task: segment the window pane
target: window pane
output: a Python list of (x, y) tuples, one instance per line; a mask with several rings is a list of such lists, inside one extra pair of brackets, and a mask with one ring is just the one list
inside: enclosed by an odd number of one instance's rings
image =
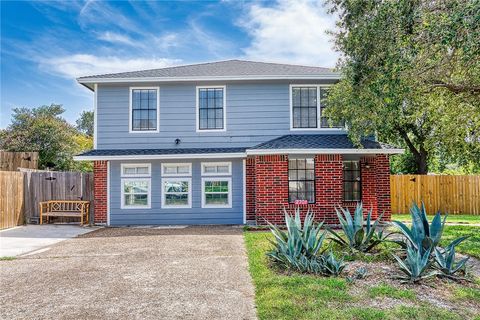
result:
[(188, 192), (188, 181), (165, 181), (164, 184), (164, 188), (165, 192)]
[(149, 167), (145, 166), (146, 167), (140, 167), (132, 168), (135, 170), (136, 168), (136, 173), (139, 174), (148, 174), (149, 172)]
[(207, 173), (215, 173), (216, 171), (216, 167), (214, 166), (205, 165), (204, 168), (204, 172)]
[(314, 169), (314, 159), (312, 158), (307, 158), (306, 161), (306, 168), (309, 169)]
[(125, 202), (124, 204), (128, 206), (144, 206), (148, 205), (148, 195), (128, 194), (126, 194), (125, 197)]
[(315, 179), (315, 175), (314, 170), (306, 170), (306, 179), (309, 180), (313, 180)]
[(205, 194), (205, 204), (210, 205), (227, 205), (229, 204), (228, 199), (228, 194), (207, 194), (209, 193)]
[(169, 174), (176, 174), (177, 172), (177, 167), (167, 166), (165, 166), (164, 169), (164, 173)]
[(292, 102), (293, 106), (300, 106), (301, 104), (301, 102), (300, 97), (301, 97), (300, 93), (300, 89), (298, 88), (292, 88)]
[(297, 170), (289, 170), (289, 180), (297, 180)]
[(216, 167), (217, 171), (217, 173), (228, 173), (229, 171), (229, 166), (227, 165), (221, 165)]
[(184, 206), (188, 205), (188, 194), (166, 194), (165, 197), (165, 205), (170, 206)]
[(305, 170), (297, 170), (298, 178), (296, 179), (301, 180), (305, 180), (306, 178), (306, 174)]
[(309, 91), (309, 101), (308, 105), (312, 107), (315, 106), (316, 108), (317, 104), (317, 92), (316, 88), (310, 88)]
[(148, 182), (146, 181), (125, 181), (124, 186), (124, 192), (127, 193), (148, 193)]
[(131, 174), (135, 174), (136, 172), (136, 168), (130, 167), (124, 167), (123, 169), (123, 173), (126, 175)]
[(188, 174), (190, 171), (190, 167), (187, 165), (181, 165), (183, 166), (178, 166), (177, 172), (180, 174)]

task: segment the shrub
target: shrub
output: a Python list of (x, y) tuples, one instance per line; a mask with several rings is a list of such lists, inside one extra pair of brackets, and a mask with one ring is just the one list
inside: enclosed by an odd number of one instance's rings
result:
[(453, 279), (462, 279), (454, 275), (461, 270), (465, 271), (466, 265), (467, 260), (468, 262), (469, 257), (464, 258), (457, 262), (455, 258), (456, 254), (455, 247), (463, 241), (469, 237), (465, 236), (456, 239), (449, 244), (445, 249), (441, 249), (435, 248), (435, 261), (437, 265), (437, 269), (442, 272), (441, 276), (447, 277)]
[(332, 240), (345, 247), (349, 247), (352, 251), (357, 250), (363, 252), (368, 252), (383, 241), (389, 236), (383, 236), (383, 229), (377, 232), (376, 230), (383, 215), (380, 215), (372, 224), (371, 217), (372, 210), (369, 211), (365, 222), (364, 220), (362, 204), (360, 202), (356, 207), (353, 217), (348, 209), (338, 208), (340, 209), (335, 208), (344, 236), (340, 235), (331, 229), (328, 230), (334, 237)]
[(430, 258), (431, 249), (428, 249), (422, 253), (422, 251), (415, 248), (409, 245), (406, 251), (406, 258), (403, 262), (398, 256), (394, 255), (394, 257), (397, 261), (400, 267), (400, 270), (406, 275), (396, 277), (406, 282), (410, 282), (415, 283), (423, 279), (431, 277), (436, 275), (439, 273), (436, 271), (429, 271), (432, 264), (431, 256)]
[(448, 215), (447, 213), (443, 220), (441, 218), (440, 212), (437, 212), (430, 225), (427, 218), (425, 206), (424, 207), (423, 201), (421, 207), (419, 207), (414, 203), (410, 209), (412, 220), (412, 225), (410, 230), (406, 225), (399, 221), (393, 221), (392, 224), (398, 228), (405, 237), (407, 241), (394, 241), (406, 249), (409, 245), (414, 247), (422, 256), (426, 251), (433, 252), (433, 250), (440, 242), (444, 227), (445, 222)]
[(285, 231), (274, 225), (269, 224), (270, 229), (274, 237), (274, 241), (271, 241), (274, 247), (271, 251), (267, 252), (267, 256), (282, 267), (304, 273), (311, 273), (319, 275), (339, 275), (345, 267), (342, 259), (336, 259), (332, 252), (322, 255), (320, 251), (327, 232), (320, 233), (323, 223), (315, 224), (313, 220), (313, 214), (308, 211), (302, 226), (299, 208), (296, 208), (294, 217), (289, 215), (287, 211), (284, 209), (287, 230)]

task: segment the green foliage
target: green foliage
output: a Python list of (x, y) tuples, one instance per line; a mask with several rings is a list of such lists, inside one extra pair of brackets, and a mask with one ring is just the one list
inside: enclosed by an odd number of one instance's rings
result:
[(73, 155), (92, 148), (93, 143), (91, 138), (80, 133), (61, 116), (65, 110), (61, 105), (53, 105), (30, 109), (26, 108), (17, 108), (13, 110), (12, 123), (5, 129), (0, 131), (0, 148), (9, 151), (39, 151), (39, 169), (45, 169), (47, 168), (66, 171), (71, 170), (91, 170), (90, 166), (73, 161)]
[(439, 212), (435, 215), (430, 225), (427, 216), (426, 211), (423, 201), (421, 207), (414, 203), (410, 209), (412, 220), (411, 230), (403, 223), (399, 221), (393, 221), (392, 224), (398, 228), (405, 238), (407, 242), (403, 241), (397, 242), (404, 247), (413, 246), (414, 249), (418, 250), (422, 257), (425, 251), (432, 252), (434, 248), (439, 245), (442, 235), (447, 215), (441, 221), (441, 216)]
[(430, 258), (431, 249), (430, 248), (424, 251), (419, 250), (409, 245), (406, 251), (406, 258), (403, 262), (402, 259), (395, 255), (394, 256), (399, 265), (400, 269), (405, 275), (396, 277), (406, 282), (410, 282), (415, 283), (421, 280), (437, 275), (439, 273), (436, 271), (431, 271), (429, 270), (432, 264), (431, 257)]
[(90, 137), (93, 137), (94, 131), (94, 111), (82, 111), (79, 118), (76, 121), (76, 126), (79, 131)]
[(451, 243), (444, 249), (435, 248), (435, 260), (438, 268), (444, 276), (451, 278), (455, 278), (455, 273), (461, 270), (465, 271), (466, 263), (469, 259), (469, 256), (456, 262), (455, 255), (456, 257), (455, 247), (468, 238), (468, 236), (464, 236), (456, 239)]
[(275, 248), (266, 254), (273, 261), (283, 268), (300, 272), (322, 275), (339, 275), (345, 266), (342, 260), (337, 260), (331, 251), (329, 254), (322, 255), (320, 253), (327, 232), (320, 233), (324, 223), (314, 224), (313, 214), (308, 211), (302, 224), (300, 213), (300, 209), (296, 207), (294, 216), (290, 216), (286, 210), (284, 209), (287, 230), (285, 231), (274, 225), (269, 224), (270, 230), (276, 240), (271, 242)]
[(335, 208), (338, 217), (344, 234), (343, 237), (330, 228), (329, 232), (335, 237), (331, 239), (343, 246), (350, 248), (352, 250), (357, 250), (363, 252), (368, 252), (383, 241), (384, 241), (387, 236), (383, 236), (383, 229), (377, 232), (376, 229), (381, 221), (382, 215), (373, 223), (371, 221), (371, 216), (372, 210), (369, 210), (366, 221), (364, 221), (363, 214), (363, 208), (360, 202), (356, 207), (353, 217), (348, 209), (340, 208), (340, 210)]
[(334, 34), (336, 47), (344, 55), (338, 66), (343, 75), (342, 80), (331, 88), (327, 101), (326, 115), (333, 121), (345, 120), (349, 129), (349, 134), (358, 144), (361, 137), (377, 134), (380, 140), (403, 146), (409, 150), (410, 156), (399, 159), (400, 171), (411, 171), (411, 159), (415, 164), (415, 173), (426, 173), (433, 158), (441, 158), (444, 163), (453, 162), (470, 167), (480, 156), (480, 20), (480, 6), (478, 1), (458, 0), (440, 2), (410, 1), (357, 1), (329, 0), (330, 11), (338, 15), (337, 28)]

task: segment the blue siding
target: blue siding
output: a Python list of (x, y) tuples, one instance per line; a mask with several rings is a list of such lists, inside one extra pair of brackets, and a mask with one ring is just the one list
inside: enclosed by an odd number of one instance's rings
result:
[[(160, 133), (129, 133), (129, 85), (110, 85), (102, 84), (98, 85), (97, 104), (97, 149), (154, 148), (162, 148), (229, 147), (249, 147), (285, 134), (300, 133), (318, 133), (318, 131), (290, 131), (289, 88), (290, 82), (255, 83), (251, 82), (237, 83), (226, 83), (226, 101), (227, 115), (226, 124), (227, 128), (226, 132), (196, 132), (196, 86), (204, 83), (176, 84), (131, 84), (131, 86), (160, 86)], [(181, 144), (177, 146), (174, 142), (178, 138), (182, 140)], [(338, 133), (338, 131), (321, 130), (325, 133)], [(225, 85), (224, 82), (217, 85)]]
[[(110, 161), (110, 223), (112, 226), (119, 225), (157, 225), (166, 224), (171, 225), (194, 224), (243, 224), (243, 164), (242, 159), (223, 159), (205, 160), (197, 159), (199, 160), (187, 161), (183, 160), (167, 161), (154, 160), (150, 161), (130, 161), (134, 163), (151, 163), (152, 168), (151, 177), (151, 209), (121, 209), (121, 163), (128, 163), (128, 161)], [(201, 162), (232, 162), (232, 208), (201, 208)], [(192, 163), (192, 208), (170, 209), (172, 208), (161, 208), (161, 163), (172, 163), (186, 162)]]

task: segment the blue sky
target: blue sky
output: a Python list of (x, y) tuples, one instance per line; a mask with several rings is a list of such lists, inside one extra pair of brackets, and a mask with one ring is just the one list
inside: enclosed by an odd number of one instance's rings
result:
[(156, 68), (175, 65), (230, 59), (234, 58), (333, 67), (338, 57), (332, 48), (331, 38), (325, 31), (334, 29), (334, 18), (326, 14), (326, 10), (321, 1), (284, 0), (276, 1), (243, 1), (227, 0), (218, 2), (204, 1), (189, 2), (185, 1), (167, 2), (116, 1), (112, 2), (90, 1), (64, 1), (60, 2), (44, 1), (1, 1), (1, 92), (0, 129), (10, 124), (11, 109), (17, 107), (33, 107), (55, 103), (63, 104), (66, 111), (64, 115), (67, 120), (73, 123), (82, 110), (93, 109), (93, 94), (76, 82), (75, 77), (105, 73)]

